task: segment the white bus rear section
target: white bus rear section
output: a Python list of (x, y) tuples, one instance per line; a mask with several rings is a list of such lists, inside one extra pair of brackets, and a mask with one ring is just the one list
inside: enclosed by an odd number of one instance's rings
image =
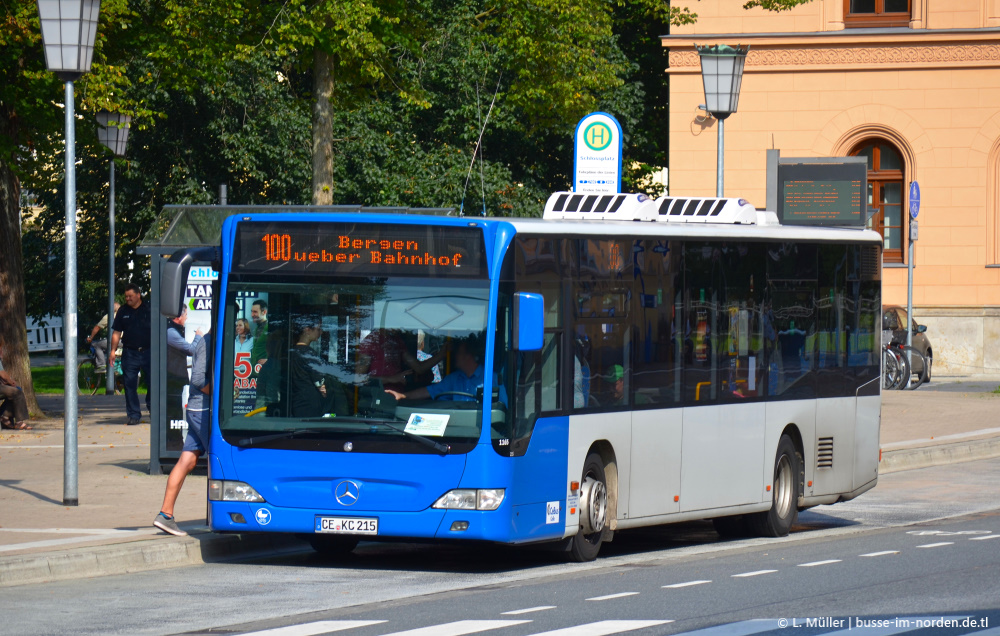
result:
[[(565, 483), (579, 482), (587, 454), (597, 451), (605, 462), (608, 486), (608, 523), (613, 530), (765, 511), (771, 508), (775, 456), (781, 435), (789, 433), (803, 457), (799, 509), (849, 500), (874, 487), (877, 481), (880, 415), (880, 395), (813, 399), (573, 415), (569, 416), (569, 458)], [(567, 509), (565, 537), (576, 535), (580, 524), (579, 506)], [(567, 490), (567, 499), (572, 502), (574, 493)]]

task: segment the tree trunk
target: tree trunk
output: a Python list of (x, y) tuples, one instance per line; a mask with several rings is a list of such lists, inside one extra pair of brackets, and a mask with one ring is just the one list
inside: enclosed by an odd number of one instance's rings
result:
[(315, 96), (312, 112), (312, 160), (313, 164), (312, 191), (312, 204), (317, 205), (331, 205), (333, 201), (334, 182), (333, 175), (333, 140), (331, 100), (333, 93), (333, 57), (317, 47), (314, 53), (313, 79)]
[[(0, 352), (4, 368), (24, 390), (29, 412), (34, 417), (42, 414), (35, 397), (30, 370), (30, 362), (27, 349), (26, 314), (21, 241), (20, 206), (20, 186), (19, 181), (9, 165), (0, 159)], [(0, 128), (12, 125), (11, 119), (0, 116)], [(9, 130), (0, 130), (0, 134), (7, 134)]]

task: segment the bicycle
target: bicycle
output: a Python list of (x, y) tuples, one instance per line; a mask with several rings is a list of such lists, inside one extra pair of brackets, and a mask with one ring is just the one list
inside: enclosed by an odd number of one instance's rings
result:
[[(89, 393), (91, 395), (95, 395), (101, 387), (105, 386), (106, 366), (96, 366), (96, 352), (93, 346), (90, 346), (88, 355), (79, 361), (77, 374), (79, 390), (81, 394)], [(116, 360), (115, 367), (115, 392), (117, 393), (121, 388), (121, 374), (119, 366)]]
[[(916, 348), (899, 343), (894, 343), (890, 345), (893, 350), (902, 360), (906, 362), (906, 367), (908, 372), (904, 377), (899, 388), (912, 390), (917, 388), (928, 379), (928, 365), (925, 356)], [(915, 374), (916, 380), (912, 379), (914, 375), (911, 370), (919, 367), (920, 373)]]
[[(893, 341), (892, 331), (885, 330), (883, 334), (883, 389), (916, 389), (928, 378), (928, 366), (925, 358), (918, 349)], [(912, 369), (917, 365), (913, 362), (918, 360), (921, 371), (916, 381), (912, 380)]]

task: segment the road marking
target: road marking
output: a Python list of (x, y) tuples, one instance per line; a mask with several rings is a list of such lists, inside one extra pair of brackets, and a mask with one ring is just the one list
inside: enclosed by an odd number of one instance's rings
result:
[(675, 635), (676, 636), (748, 636), (759, 633), (774, 630), (778, 628), (779, 624), (777, 619), (753, 619), (696, 630)]
[(538, 606), (536, 607), (528, 608), (504, 612), (503, 611), (502, 615), (518, 615), (547, 610), (554, 609), (558, 606)]
[(918, 548), (931, 548), (945, 546), (954, 544), (954, 542), (941, 542), (937, 543), (927, 544), (915, 546)]
[(463, 620), (453, 622), (387, 634), (383, 636), (460, 636), (533, 622), (529, 620)]
[(588, 598), (584, 600), (591, 601), (601, 601), (614, 599), (619, 598), (626, 597), (640, 594), (637, 592), (623, 592), (619, 593), (596, 597)]
[(533, 636), (602, 636), (667, 624), (675, 621), (669, 620), (607, 620), (534, 634)]
[(777, 570), (770, 569), (772, 570), (762, 570), (732, 575), (732, 578), (743, 578), (756, 576), (771, 573), (777, 572)]
[(814, 562), (799, 564), (798, 567), (812, 567), (842, 562), (838, 559), (832, 559), (830, 560), (826, 560)]
[(982, 536), (970, 538), (970, 540), (988, 540), (993, 539), (1000, 538), (1000, 535), (990, 535), (986, 536)]
[(320, 621), (247, 633), (241, 636), (313, 636), (320, 634), (351, 629), (388, 622), (383, 620), (344, 620), (342, 621)]
[(875, 557), (894, 554), (899, 554), (899, 551), (893, 550), (886, 550), (888, 551), (883, 551), (858, 555), (861, 557)]
[(710, 583), (713, 581), (709, 580), (696, 580), (694, 581), (661, 586), (666, 589), (672, 589), (681, 588)]

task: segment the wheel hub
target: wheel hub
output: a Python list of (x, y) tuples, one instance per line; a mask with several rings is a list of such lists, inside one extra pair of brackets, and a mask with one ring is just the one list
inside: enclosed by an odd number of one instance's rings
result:
[(581, 490), (580, 517), (584, 534), (590, 534), (603, 531), (606, 522), (607, 494), (606, 486), (600, 481), (588, 476), (584, 481)]

